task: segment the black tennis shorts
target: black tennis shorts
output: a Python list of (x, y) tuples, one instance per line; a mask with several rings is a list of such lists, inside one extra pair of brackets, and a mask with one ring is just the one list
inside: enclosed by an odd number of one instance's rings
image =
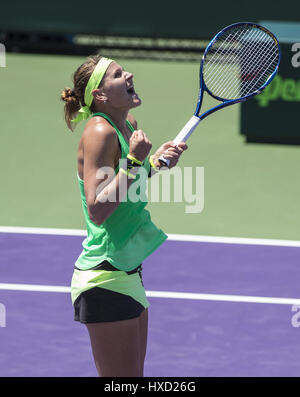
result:
[(83, 323), (110, 322), (131, 319), (140, 316), (144, 309), (148, 308), (149, 306), (142, 280), (142, 265), (129, 272), (121, 271), (112, 266), (109, 262), (105, 261), (93, 268), (88, 270), (80, 270), (75, 267), (72, 279), (71, 288), (72, 303), (74, 308), (74, 320)]

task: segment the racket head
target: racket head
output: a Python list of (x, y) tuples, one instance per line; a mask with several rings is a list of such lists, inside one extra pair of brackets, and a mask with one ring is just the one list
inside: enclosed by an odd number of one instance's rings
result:
[(200, 70), (200, 89), (199, 102), (195, 114), (198, 114), (201, 106), (202, 98), (202, 89), (205, 89), (212, 97), (223, 102), (227, 101), (240, 102), (260, 93), (273, 79), (277, 73), (280, 62), (281, 54), (279, 42), (274, 34), (262, 26), (255, 23), (247, 22), (239, 22), (226, 27), (217, 34), (211, 41), (206, 48), (201, 61)]

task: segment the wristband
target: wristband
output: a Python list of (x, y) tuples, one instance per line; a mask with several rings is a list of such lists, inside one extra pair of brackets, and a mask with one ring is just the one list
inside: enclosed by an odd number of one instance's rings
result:
[(153, 160), (153, 156), (154, 155), (150, 156), (149, 161), (150, 164), (153, 169), (157, 172), (159, 171), (159, 168), (156, 167)]
[(127, 170), (127, 171), (122, 168), (121, 167), (119, 171), (124, 174), (130, 179), (136, 179), (136, 175), (133, 174), (128, 171), (130, 170)]
[(129, 154), (127, 156), (127, 168), (130, 169), (134, 167), (140, 167), (143, 163), (144, 162), (140, 161)]

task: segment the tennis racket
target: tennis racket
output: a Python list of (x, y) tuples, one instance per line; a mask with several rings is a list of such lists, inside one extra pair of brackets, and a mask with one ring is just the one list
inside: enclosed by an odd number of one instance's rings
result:
[[(200, 90), (197, 105), (194, 114), (173, 141), (176, 145), (180, 142), (186, 142), (201, 120), (218, 110), (233, 104), (245, 101), (250, 98), (260, 93), (274, 78), (278, 70), (281, 54), (280, 47), (278, 41), (274, 35), (264, 27), (254, 23), (246, 22), (231, 24), (219, 32), (211, 41), (206, 48), (201, 61), (200, 68)], [(203, 95), (205, 91), (214, 98), (222, 102), (220, 104), (199, 115), (203, 99)], [(170, 161), (162, 156), (159, 159), (163, 166), (169, 166)]]

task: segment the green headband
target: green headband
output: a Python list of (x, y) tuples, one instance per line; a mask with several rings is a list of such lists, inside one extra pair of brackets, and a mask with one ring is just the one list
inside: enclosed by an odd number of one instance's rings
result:
[(76, 118), (71, 121), (76, 123), (87, 119), (91, 116), (92, 112), (91, 113), (90, 107), (93, 101), (93, 97), (92, 92), (93, 90), (98, 88), (103, 78), (108, 67), (113, 60), (108, 58), (102, 57), (96, 66), (89, 80), (85, 89), (84, 101), (86, 106), (81, 107), (78, 114)]

